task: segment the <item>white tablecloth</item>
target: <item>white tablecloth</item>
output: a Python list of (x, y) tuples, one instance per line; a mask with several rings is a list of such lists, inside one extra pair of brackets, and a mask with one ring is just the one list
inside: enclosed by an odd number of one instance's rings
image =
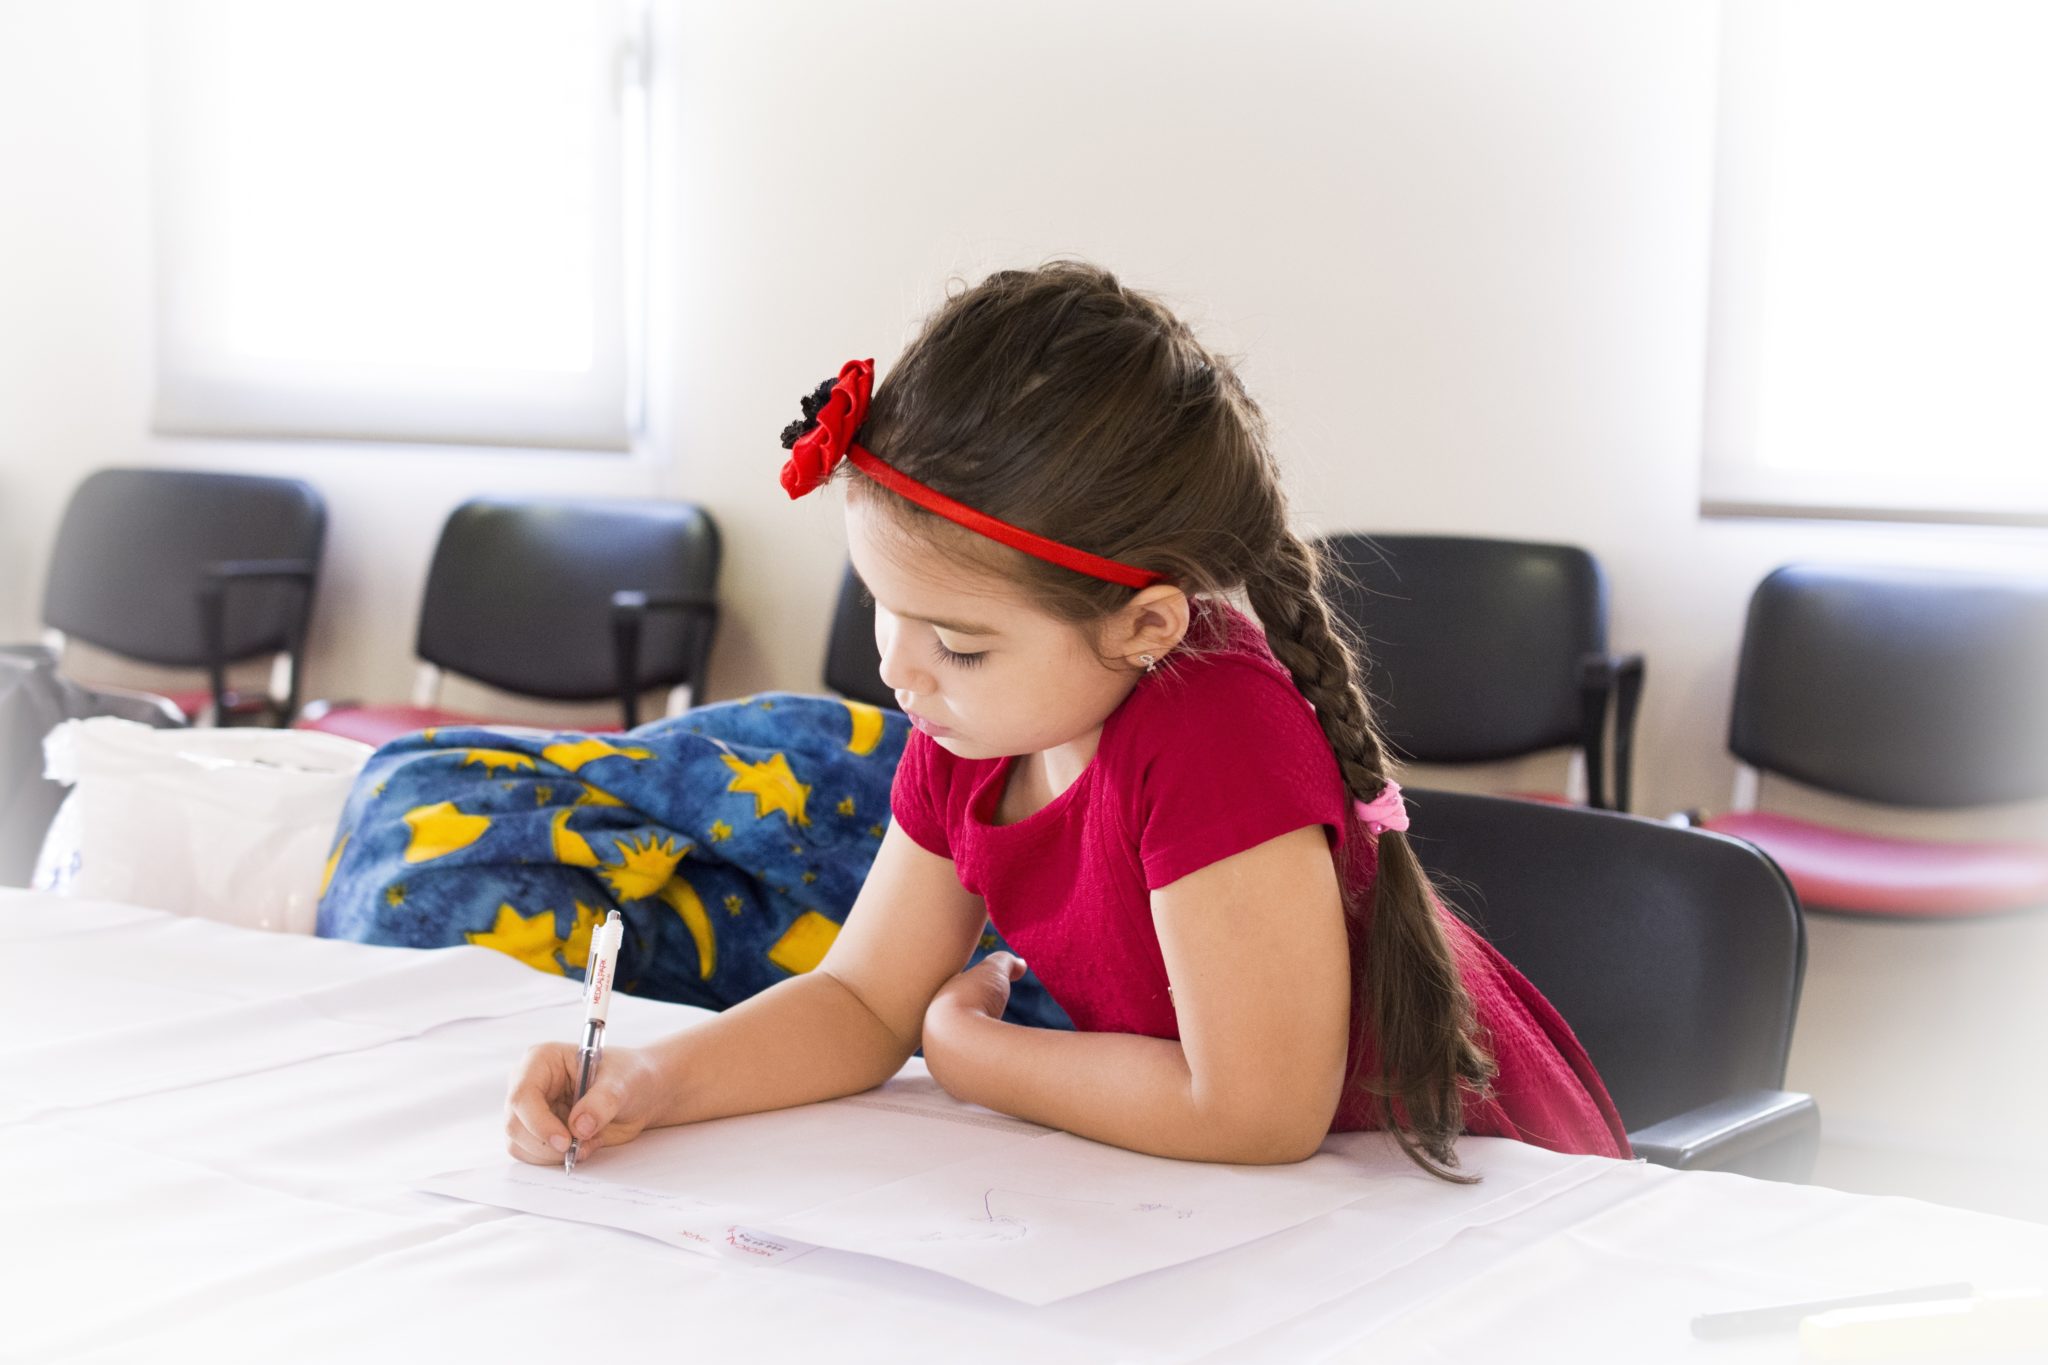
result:
[[(2048, 1227), (1921, 1203), (1549, 1154), (1520, 1144), (1474, 1139), (1465, 1160), (1490, 1176), (1478, 1189), (1428, 1186), (1411, 1229), (1394, 1232), (1375, 1197), (1252, 1244), (1034, 1309), (911, 1266), (825, 1249), (767, 1268), (697, 1257), (637, 1235), (447, 1200), (413, 1189), (420, 1178), (502, 1155), (501, 1100), (512, 1063), (530, 1042), (573, 1037), (578, 986), (477, 948), (425, 953), (250, 931), (131, 908), (0, 891), (0, 1059), (0, 1359), (11, 1361), (526, 1361), (695, 1359), (735, 1351), (755, 1360), (944, 1361), (1791, 1361), (1800, 1357), (1791, 1333), (1709, 1344), (1689, 1337), (1692, 1314), (1962, 1279), (1986, 1288), (2048, 1284)], [(619, 1036), (664, 1033), (697, 1016), (683, 1007), (619, 997), (612, 1017)]]

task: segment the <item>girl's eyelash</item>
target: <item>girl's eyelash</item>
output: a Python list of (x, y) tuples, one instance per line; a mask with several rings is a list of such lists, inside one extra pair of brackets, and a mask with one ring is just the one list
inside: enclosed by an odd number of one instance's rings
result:
[(971, 667), (981, 662), (986, 656), (986, 651), (971, 653), (959, 653), (951, 650), (935, 639), (934, 644), (936, 654), (941, 662), (964, 667)]

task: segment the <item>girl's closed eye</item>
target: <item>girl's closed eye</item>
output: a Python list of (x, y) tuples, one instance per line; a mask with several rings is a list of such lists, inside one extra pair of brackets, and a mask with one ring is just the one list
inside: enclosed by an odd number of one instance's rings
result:
[(936, 655), (940, 662), (965, 667), (977, 665), (985, 659), (987, 651), (968, 653), (957, 652), (950, 649), (942, 642), (934, 638), (934, 645)]

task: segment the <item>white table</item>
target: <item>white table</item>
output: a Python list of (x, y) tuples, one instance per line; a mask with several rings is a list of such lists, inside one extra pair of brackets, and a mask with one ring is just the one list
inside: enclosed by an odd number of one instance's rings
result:
[[(0, 1083), (0, 1359), (11, 1361), (523, 1361), (701, 1359), (876, 1361), (1788, 1361), (1800, 1358), (1791, 1334), (1709, 1344), (1689, 1337), (1692, 1314), (1959, 1279), (1990, 1287), (2048, 1284), (2048, 1227), (1923, 1203), (1556, 1155), (1519, 1144), (1473, 1139), (1464, 1160), (1491, 1176), (1476, 1190), (1431, 1183), (1410, 1236), (1388, 1236), (1373, 1197), (1410, 1176), (1396, 1163), (1376, 1168), (1358, 1205), (1241, 1248), (1035, 1309), (895, 1262), (823, 1249), (771, 1268), (696, 1257), (632, 1234), (442, 1199), (412, 1188), (423, 1176), (502, 1155), (501, 1100), (512, 1062), (528, 1043), (572, 1036), (579, 987), (478, 948), (427, 953), (261, 933), (135, 908), (0, 891)], [(612, 1015), (618, 1036), (650, 1036), (688, 1023), (699, 1011), (620, 996)]]

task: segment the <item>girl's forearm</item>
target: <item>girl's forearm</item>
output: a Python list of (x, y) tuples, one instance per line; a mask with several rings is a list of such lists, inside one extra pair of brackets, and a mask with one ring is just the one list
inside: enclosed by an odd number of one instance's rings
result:
[(1326, 1135), (1330, 1115), (1246, 1114), (1225, 1096), (1203, 1094), (1177, 1041), (1137, 1035), (1029, 1028), (965, 1010), (926, 1019), (925, 1054), (933, 1075), (948, 1092), (985, 1107), (1111, 1145), (1170, 1158), (1248, 1164), (1273, 1164), (1307, 1159)]
[(668, 1125), (795, 1106), (872, 1089), (897, 1073), (916, 1045), (906, 1045), (838, 979), (819, 969), (780, 983), (699, 1024), (660, 1040), (647, 1048), (661, 1069), (663, 1103), (652, 1123)]

